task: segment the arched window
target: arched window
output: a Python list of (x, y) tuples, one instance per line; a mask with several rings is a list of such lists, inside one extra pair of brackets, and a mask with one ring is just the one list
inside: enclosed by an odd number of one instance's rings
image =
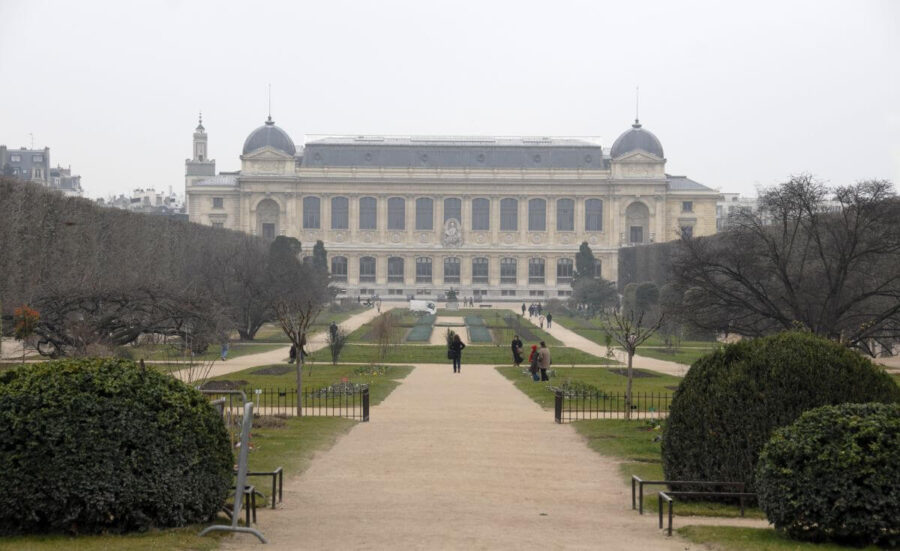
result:
[(485, 198), (477, 198), (472, 201), (472, 230), (477, 231), (485, 231), (490, 230), (490, 200)]
[(359, 282), (374, 282), (376, 278), (376, 260), (374, 257), (366, 256), (359, 259)]
[(517, 283), (517, 267), (515, 258), (502, 258), (500, 262), (501, 273), (500, 274), (500, 284), (513, 284)]
[(518, 200), (511, 198), (506, 198), (501, 200), (500, 204), (501, 216), (501, 223), (500, 227), (501, 231), (517, 231), (518, 227), (517, 221), (518, 217)]
[(566, 283), (572, 283), (574, 269), (573, 260), (568, 258), (560, 258), (557, 262), (557, 283), (565, 284)]
[(377, 228), (377, 200), (373, 197), (363, 197), (359, 199), (359, 229), (364, 230), (373, 230)]
[(477, 257), (472, 259), (472, 282), (475, 284), (485, 284), (489, 283), (489, 259), (484, 257)]
[(461, 221), (461, 199), (457, 198), (445, 198), (444, 203), (443, 220), (445, 224), (449, 219), (456, 219), (457, 221)]
[(335, 197), (331, 199), (331, 229), (348, 229), (349, 225), (349, 200), (345, 197)]
[(416, 201), (416, 230), (433, 230), (433, 200), (430, 198), (418, 198)]
[(603, 202), (599, 199), (587, 199), (585, 203), (585, 231), (602, 231), (602, 218)]
[(337, 256), (331, 258), (331, 275), (333, 280), (337, 281), (346, 282), (347, 280), (347, 258), (342, 256)]
[(528, 204), (529, 210), (528, 231), (546, 231), (546, 201), (543, 199), (536, 198), (529, 200)]
[(570, 199), (559, 199), (556, 201), (557, 211), (557, 231), (574, 231), (574, 201)]
[(448, 257), (444, 259), (444, 283), (460, 283), (460, 259), (457, 257)]
[(405, 199), (398, 197), (392, 197), (388, 199), (388, 230), (405, 230)]
[(429, 257), (416, 257), (416, 283), (432, 283), (432, 259)]
[(303, 198), (303, 229), (320, 229), (320, 198), (313, 196), (308, 196)]
[(390, 257), (388, 260), (388, 283), (404, 283), (404, 259), (401, 257)]
[(529, 284), (544, 284), (545, 268), (544, 258), (529, 258)]

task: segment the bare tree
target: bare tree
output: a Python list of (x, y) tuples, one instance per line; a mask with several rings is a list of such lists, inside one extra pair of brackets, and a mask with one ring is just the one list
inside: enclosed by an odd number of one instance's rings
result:
[(633, 358), (638, 348), (656, 332), (663, 322), (663, 316), (651, 313), (645, 317), (645, 311), (636, 312), (632, 310), (615, 310), (606, 312), (605, 319), (610, 338), (623, 348), (627, 356), (627, 377), (625, 418), (630, 420), (632, 405), (633, 367)]
[(397, 340), (396, 335), (397, 332), (396, 321), (392, 312), (388, 312), (375, 318), (371, 323), (371, 330), (373, 338), (377, 345), (380, 359), (383, 360), (386, 358), (389, 348), (396, 344)]
[[(685, 291), (685, 314), (698, 327), (753, 336), (802, 327), (873, 355), (875, 342), (889, 349), (900, 336), (900, 205), (889, 182), (876, 180), (830, 189), (806, 174), (761, 194), (759, 212), (738, 211), (733, 217), (729, 229), (714, 237), (682, 240), (672, 268), (677, 282)], [(837, 208), (830, 208), (827, 198), (832, 197)]]
[(316, 268), (310, 263), (302, 263), (298, 257), (301, 251), (300, 242), (295, 239), (278, 236), (270, 248), (269, 259), (269, 277), (273, 292), (272, 307), (275, 317), (284, 333), (296, 349), (297, 415), (302, 415), (302, 370), (309, 329), (316, 318), (332, 299), (328, 286), (328, 273)]

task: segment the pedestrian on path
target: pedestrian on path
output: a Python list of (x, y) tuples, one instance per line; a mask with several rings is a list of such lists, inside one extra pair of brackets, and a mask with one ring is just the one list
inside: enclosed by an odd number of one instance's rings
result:
[(526, 311), (526, 304), (523, 302), (521, 306), (522, 314), (522, 316), (524, 316)]
[(289, 355), (289, 363), (293, 364), (295, 362), (296, 358), (296, 346), (292, 344), (290, 348)]
[(221, 349), (221, 361), (226, 361), (228, 352), (229, 350), (229, 343), (227, 339), (222, 342)]
[(532, 380), (536, 382), (540, 380), (539, 375), (539, 356), (538, 349), (537, 345), (531, 345), (531, 352), (529, 358), (529, 370), (532, 376)]
[(552, 324), (552, 317), (553, 319), (552, 313), (548, 313), (546, 317), (547, 324), (547, 328), (550, 329)]
[(511, 343), (511, 347), (513, 358), (513, 362), (515, 367), (519, 367), (523, 360), (523, 343), (520, 339), (518, 335), (514, 335), (514, 337)]
[(538, 351), (538, 365), (540, 372), (541, 381), (550, 381), (547, 372), (552, 363), (550, 352), (544, 341), (541, 341)]
[(543, 329), (544, 327), (545, 317), (541, 315), (539, 318), (539, 320), (540, 328)]
[(461, 340), (458, 334), (454, 334), (453, 338), (448, 348), (448, 355), (453, 362), (453, 373), (461, 373), (461, 355), (462, 351), (466, 346)]

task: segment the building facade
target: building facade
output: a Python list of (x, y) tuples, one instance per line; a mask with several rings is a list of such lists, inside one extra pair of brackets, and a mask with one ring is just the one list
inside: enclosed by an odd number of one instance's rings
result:
[(77, 175), (72, 175), (71, 168), (63, 168), (59, 166), (51, 168), (49, 146), (42, 149), (28, 149), (24, 147), (17, 149), (9, 149), (4, 145), (0, 145), (0, 170), (4, 176), (9, 176), (24, 181), (36, 183), (61, 192), (68, 196), (82, 196), (81, 177)]
[(597, 275), (615, 281), (619, 247), (678, 238), (683, 232), (696, 236), (715, 233), (717, 192), (686, 177), (666, 175), (664, 151), (658, 139), (637, 122), (607, 149), (587, 139), (544, 138), (344, 136), (310, 140), (298, 150), (290, 136), (270, 119), (245, 139), (239, 172), (214, 175), (214, 164), (207, 159), (205, 130), (200, 124), (194, 134), (194, 157), (186, 161), (186, 196), (190, 221), (241, 231), (271, 239), (278, 235), (297, 237), (309, 252), (317, 239), (325, 242), (332, 275), (349, 296), (377, 294), (383, 297), (437, 296), (452, 288), (464, 295), (494, 300), (530, 300), (570, 296), (575, 254), (582, 242), (588, 242), (598, 260)]

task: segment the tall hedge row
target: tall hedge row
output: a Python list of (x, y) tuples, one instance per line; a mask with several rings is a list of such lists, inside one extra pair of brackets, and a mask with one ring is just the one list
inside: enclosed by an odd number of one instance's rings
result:
[(89, 533), (96, 532), (121, 532), (182, 525), (209, 520), (222, 506), (231, 483), (233, 460), (227, 433), (221, 418), (203, 395), (171, 377), (143, 369), (128, 361), (91, 359), (49, 362), (24, 366), (0, 373), (0, 471), (5, 482), (0, 498), (0, 534), (51, 532)]
[(827, 406), (805, 412), (796, 422), (777, 431), (761, 452), (756, 479), (760, 505), (776, 528), (784, 531), (792, 538), (811, 541), (831, 540), (854, 545), (875, 544), (894, 546), (900, 545), (900, 406), (881, 404), (844, 404), (839, 406)]
[(851, 402), (900, 402), (900, 389), (891, 378), (867, 359), (837, 343), (806, 333), (790, 332), (729, 345), (695, 362), (674, 394), (662, 440), (662, 458), (666, 478), (673, 480), (744, 481), (752, 492), (756, 481), (754, 475), (760, 451), (775, 429), (792, 423), (805, 411), (816, 407)]

